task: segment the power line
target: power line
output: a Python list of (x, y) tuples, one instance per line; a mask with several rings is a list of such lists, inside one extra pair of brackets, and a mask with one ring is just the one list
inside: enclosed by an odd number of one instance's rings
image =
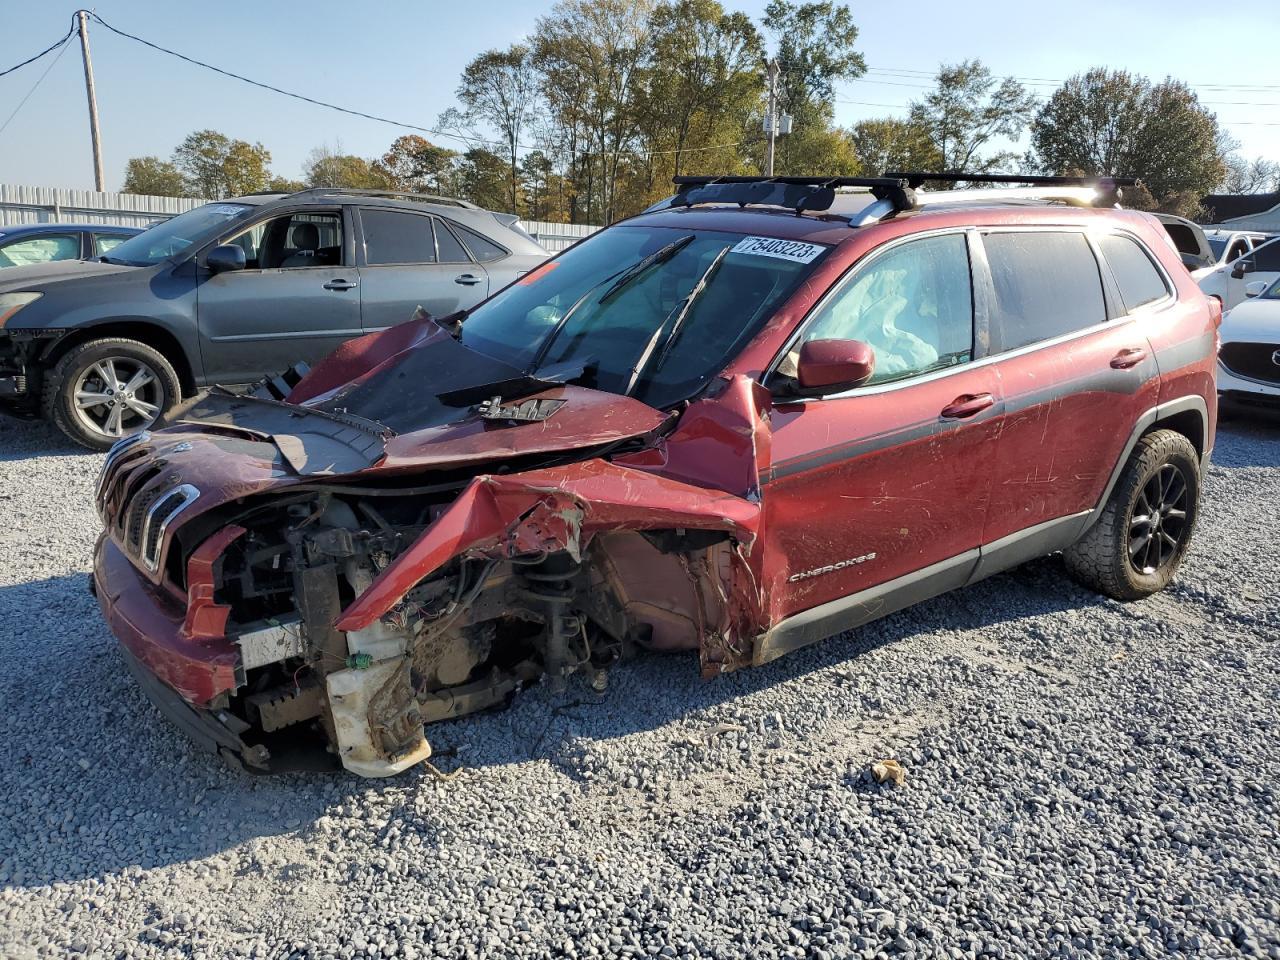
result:
[[(1280, 84), (1227, 84), (1214, 82), (1204, 83), (1195, 83), (1187, 82), (1187, 86), (1210, 90), (1266, 91), (1273, 90), (1280, 90)], [(892, 76), (896, 75), (911, 78), (934, 79), (938, 71), (915, 70), (892, 68), (868, 67), (866, 72)], [(1061, 85), (1065, 80), (1046, 78), (1011, 76), (1012, 79), (1028, 84), (1037, 85)]]
[(17, 115), (26, 103), (36, 91), (52, 69), (62, 57), (71, 41), (71, 32), (61, 41), (62, 47), (54, 58), (49, 63), (23, 98), (0, 126), (0, 134), (2, 134), (9, 124)]
[(38, 60), (63, 44), (71, 37), (75, 30), (74, 25), (68, 29), (66, 34), (56, 42), (35, 55), (15, 65), (0, 72), (0, 78)]

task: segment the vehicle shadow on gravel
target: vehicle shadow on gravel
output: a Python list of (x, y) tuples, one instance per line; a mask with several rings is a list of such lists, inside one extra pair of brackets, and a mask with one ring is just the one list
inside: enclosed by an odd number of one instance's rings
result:
[[(40, 829), (0, 831), (0, 886), (31, 887), (203, 859), (258, 838), (299, 833), (304, 845), (317, 820), (341, 804), (360, 804), (365, 796), (426, 786), (436, 774), (419, 767), (386, 781), (364, 781), (344, 772), (256, 777), (236, 771), (194, 747), (147, 702), (127, 672), (81, 573), (0, 587), (0, 652), (10, 665), (0, 684), (0, 702), (27, 706), (7, 711), (7, 749), (0, 754), (0, 802), (11, 824), (38, 824)], [(597, 696), (578, 683), (558, 699), (539, 686), (518, 695), (511, 708), (433, 726), (429, 731), (441, 768), (466, 767), (472, 774), (441, 788), (460, 795), (487, 789), (487, 772), (529, 762), (547, 762), (577, 790), (609, 789), (584, 777), (582, 748), (673, 724), (683, 733), (708, 731), (721, 719), (757, 709), (742, 701), (762, 691), (843, 665), (856, 670), (858, 656), (945, 625), (954, 631), (1105, 602), (1065, 582), (1060, 560), (1050, 558), (797, 652), (766, 666), (702, 681), (694, 656), (646, 654), (615, 669), (608, 691)], [(46, 811), (74, 809), (74, 817), (54, 824)], [(864, 709), (885, 708), (863, 697)]]
[(1280, 415), (1241, 414), (1219, 422), (1212, 465), (1216, 467), (1280, 467)]
[(0, 462), (27, 460), (45, 457), (59, 457), (77, 455), (96, 455), (92, 451), (73, 442), (51, 425), (42, 421), (22, 421), (0, 415)]

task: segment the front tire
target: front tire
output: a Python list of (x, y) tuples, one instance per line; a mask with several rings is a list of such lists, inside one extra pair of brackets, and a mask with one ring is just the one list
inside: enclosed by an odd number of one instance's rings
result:
[(1158, 430), (1141, 437), (1100, 517), (1082, 538), (1063, 553), (1069, 573), (1082, 584), (1114, 599), (1128, 601), (1146, 597), (1164, 588), (1172, 580), (1189, 545), (1197, 515), (1201, 483), (1199, 458), (1188, 438), (1172, 430)]
[(119, 439), (147, 428), (181, 399), (181, 383), (171, 363), (155, 349), (138, 341), (121, 338), (104, 338), (87, 342), (74, 348), (61, 358), (46, 377), (43, 394), (45, 414), (62, 432), (78, 443), (95, 450), (106, 450)]

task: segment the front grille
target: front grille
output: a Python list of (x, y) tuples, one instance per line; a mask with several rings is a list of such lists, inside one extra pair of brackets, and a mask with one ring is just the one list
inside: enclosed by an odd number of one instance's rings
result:
[(1245, 378), (1280, 385), (1280, 343), (1269, 343), (1233, 342), (1222, 345), (1219, 356), (1224, 366), (1231, 372)]
[(131, 557), (152, 572), (160, 568), (166, 531), (171, 521), (199, 497), (199, 490), (191, 485), (163, 481), (164, 462), (153, 460), (148, 446), (138, 441), (148, 437), (145, 433), (117, 444), (109, 453), (100, 475), (97, 492), (97, 505), (104, 525)]

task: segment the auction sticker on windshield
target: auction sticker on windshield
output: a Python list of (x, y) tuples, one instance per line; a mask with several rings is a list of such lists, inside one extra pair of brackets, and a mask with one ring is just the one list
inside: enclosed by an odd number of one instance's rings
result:
[(730, 251), (735, 253), (778, 258), (800, 263), (810, 263), (826, 250), (826, 246), (817, 244), (763, 237), (745, 237)]

